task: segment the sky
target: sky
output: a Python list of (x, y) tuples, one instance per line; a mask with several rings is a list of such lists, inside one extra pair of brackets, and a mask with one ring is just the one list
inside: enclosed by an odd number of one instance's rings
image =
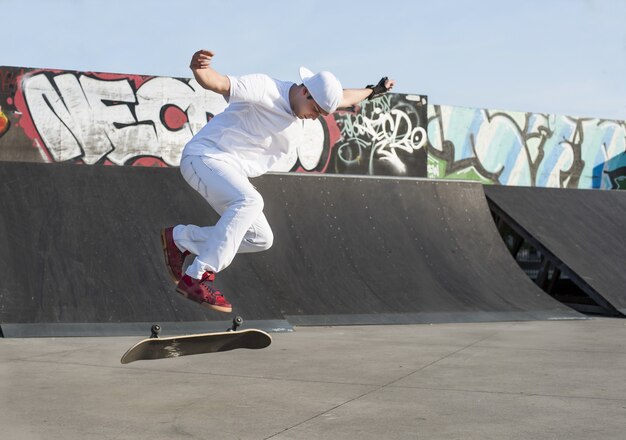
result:
[(282, 80), (299, 81), (298, 67), (304, 65), (315, 71), (328, 70), (335, 74), (346, 88), (366, 86), (387, 75), (397, 81), (395, 92), (427, 95), (430, 104), (448, 105), (626, 120), (626, 0), (378, 0), (253, 1), (243, 0), (0, 0), (0, 26), (2, 38), (0, 65), (182, 77), (192, 77), (188, 67), (192, 54), (200, 48), (215, 51), (212, 67), (224, 74), (265, 73)]

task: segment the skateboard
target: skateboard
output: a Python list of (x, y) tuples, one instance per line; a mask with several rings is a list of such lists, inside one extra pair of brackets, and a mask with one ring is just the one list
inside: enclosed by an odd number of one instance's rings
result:
[(227, 351), (243, 348), (252, 349), (261, 349), (270, 345), (272, 341), (271, 335), (258, 329), (236, 330), (244, 322), (240, 317), (236, 317), (231, 328), (224, 332), (198, 334), (159, 338), (161, 329), (159, 325), (153, 325), (151, 331), (151, 337), (143, 340), (131, 347), (121, 358), (121, 363), (126, 364), (140, 360), (151, 360)]

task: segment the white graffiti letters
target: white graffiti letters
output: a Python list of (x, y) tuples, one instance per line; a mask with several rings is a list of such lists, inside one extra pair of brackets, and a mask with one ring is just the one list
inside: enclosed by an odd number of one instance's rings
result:
[[(222, 96), (202, 89), (194, 79), (189, 82), (172, 78), (156, 77), (145, 82), (135, 91), (129, 79), (104, 80), (81, 74), (66, 73), (55, 75), (39, 73), (24, 78), (22, 85), (24, 96), (31, 118), (42, 140), (54, 161), (65, 161), (81, 158), (86, 164), (93, 164), (105, 158), (118, 165), (123, 165), (129, 160), (138, 156), (156, 156), (172, 167), (178, 165), (182, 146), (207, 122), (207, 114), (215, 115), (225, 109), (226, 103)], [(186, 121), (177, 127), (167, 127), (162, 113), (165, 107), (177, 107)]]
[(381, 156), (381, 160), (385, 160), (391, 163), (398, 172), (402, 174), (406, 173), (406, 165), (401, 161), (396, 152), (396, 148), (410, 153), (421, 148), (425, 145), (427, 138), (426, 131), (421, 127), (412, 127), (412, 123), (409, 117), (405, 112), (393, 108), (384, 118), (382, 129), (378, 133), (374, 146), (378, 151)]
[(356, 144), (356, 148), (352, 145), (343, 145), (339, 147), (341, 160), (346, 164), (351, 164), (362, 161), (362, 153), (364, 149), (370, 149), (368, 174), (375, 174), (374, 167), (375, 159), (389, 163), (394, 169), (396, 173), (402, 175), (407, 172), (406, 165), (398, 155), (398, 149), (410, 154), (425, 146), (427, 139), (427, 134), (424, 128), (420, 126), (417, 120), (409, 115), (410, 108), (403, 106), (390, 107), (389, 97), (383, 97), (372, 104), (373, 108), (363, 109), (355, 116), (346, 118), (342, 127), (342, 134), (345, 140)]

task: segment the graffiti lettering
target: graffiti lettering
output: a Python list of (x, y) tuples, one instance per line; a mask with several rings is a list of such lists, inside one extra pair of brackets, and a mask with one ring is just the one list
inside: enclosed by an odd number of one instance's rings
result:
[[(626, 184), (626, 122), (533, 113), (511, 112), (437, 105), (428, 107), (424, 96), (389, 94), (365, 103), (351, 111), (340, 111), (315, 121), (304, 121), (304, 138), (273, 167), (274, 171), (320, 172), (380, 175), (394, 175), (469, 180), (507, 185), (582, 188), (624, 188)], [(0, 160), (67, 161), (95, 164), (177, 166), (183, 146), (212, 116), (225, 108), (226, 102), (221, 96), (205, 90), (194, 80), (170, 78), (25, 69), (3, 66), (0, 70)]]
[(363, 172), (365, 167), (367, 174), (415, 175), (413, 170), (409, 170), (407, 166), (413, 162), (412, 157), (416, 151), (422, 149), (427, 141), (426, 131), (421, 125), (421, 121), (425, 119), (424, 114), (420, 115), (419, 108), (404, 101), (392, 102), (392, 95), (386, 95), (367, 104), (354, 114), (348, 114), (339, 120), (343, 141), (337, 147), (337, 155), (336, 168), (350, 172), (354, 170)]
[(428, 129), (428, 176), (439, 178), (460, 178), (509, 185), (579, 188), (619, 188), (624, 174), (615, 170), (626, 166), (623, 153), (626, 149), (626, 121), (612, 121), (533, 113), (507, 112), (445, 106), (432, 106), (429, 116)]
[[(203, 127), (212, 116), (222, 111), (227, 104), (222, 96), (203, 89), (195, 80), (131, 75), (25, 69), (8, 67), (0, 68), (4, 100), (9, 108), (7, 123), (22, 128), (14, 133), (13, 140), (17, 139), (28, 145), (13, 143), (0, 148), (0, 160), (17, 156), (26, 160), (57, 162), (69, 161), (90, 164), (157, 166), (178, 166), (182, 149), (189, 139)], [(314, 121), (303, 121), (303, 139), (272, 167), (272, 171), (378, 173), (420, 176), (426, 176), (426, 155), (423, 147), (426, 142), (426, 97), (390, 94), (377, 99), (352, 112), (337, 112)]]
[[(26, 109), (45, 147), (54, 161), (81, 159), (87, 164), (94, 164), (105, 158), (117, 165), (123, 165), (132, 158), (139, 156), (153, 156), (161, 158), (168, 165), (178, 165), (182, 147), (207, 121), (208, 116), (222, 111), (226, 104), (221, 96), (204, 90), (193, 80), (188, 82), (172, 78), (157, 78), (149, 79), (136, 89), (128, 79), (108, 80), (70, 73), (55, 75), (40, 73), (23, 78), (22, 85)], [(186, 120), (180, 127), (171, 128), (163, 118), (162, 108), (173, 106), (180, 109)]]

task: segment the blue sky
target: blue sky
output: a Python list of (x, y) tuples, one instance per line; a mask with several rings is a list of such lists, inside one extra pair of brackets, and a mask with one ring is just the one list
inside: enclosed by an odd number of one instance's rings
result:
[(297, 67), (333, 71), (346, 87), (361, 87), (386, 75), (397, 79), (396, 92), (428, 94), (430, 103), (561, 114), (626, 120), (626, 0), (489, 0), (335, 1), (153, 0), (0, 0), (3, 39), (0, 65), (190, 77), (189, 60), (195, 49), (206, 48), (215, 51), (214, 68), (223, 73), (238, 74), (262, 72), (281, 79), (297, 81)]

